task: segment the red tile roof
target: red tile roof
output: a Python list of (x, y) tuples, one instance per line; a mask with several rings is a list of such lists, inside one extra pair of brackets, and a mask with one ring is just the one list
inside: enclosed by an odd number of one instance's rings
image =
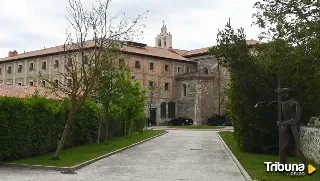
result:
[(186, 58), (171, 51), (167, 49), (161, 48), (159, 48), (147, 46), (143, 48), (141, 48), (130, 46), (123, 46), (123, 48), (121, 50), (125, 52), (134, 53), (145, 55), (155, 56), (158, 57), (174, 59), (179, 60), (188, 61), (190, 60)]
[[(196, 55), (200, 54), (207, 53), (210, 47), (205, 47), (207, 48), (202, 48), (188, 51), (188, 52), (183, 55), (184, 56), (189, 56)], [(262, 44), (265, 42), (257, 41), (252, 39), (250, 40), (246, 40), (247, 45), (251, 45)]]
[[(141, 47), (137, 47), (124, 45), (122, 49), (121, 50), (125, 52), (153, 56), (161, 58), (166, 58), (178, 60), (189, 61), (189, 60), (182, 56), (170, 51), (166, 49), (152, 47), (146, 46), (142, 48)], [(59, 46), (37, 50), (29, 52), (18, 54), (12, 57), (0, 58), (0, 62), (3, 61), (19, 59), (37, 56), (42, 55), (53, 54), (58, 53), (64, 51), (64, 46), (62, 45), (60, 46)], [(88, 48), (94, 47), (94, 41), (87, 41), (86, 46)]]
[(169, 48), (169, 50), (177, 54), (182, 56), (189, 51), (186, 50), (183, 50), (177, 49)]
[(188, 56), (200, 54), (207, 53), (210, 47), (206, 47), (206, 48), (197, 49), (188, 51), (185, 55), (184, 53), (184, 56)]
[[(185, 61), (189, 61), (190, 60), (184, 57), (189, 56), (196, 55), (200, 54), (207, 53), (210, 47), (209, 47), (198, 49), (187, 51), (188, 50), (172, 49), (173, 48), (168, 49), (158, 48), (148, 46), (142, 47), (144, 48), (125, 45), (124, 45), (122, 49), (120, 49), (124, 52), (133, 53), (144, 55), (146, 55), (153, 56), (161, 58), (166, 58)], [(59, 46), (37, 50), (29, 52), (18, 54), (12, 57), (0, 58), (0, 62), (3, 61), (21, 59), (25, 58), (38, 56), (43, 55), (53, 54), (61, 52), (64, 50), (64, 46), (62, 45), (60, 46)], [(247, 40), (247, 44), (249, 45), (262, 44), (263, 42), (258, 41), (254, 40)], [(94, 41), (87, 41), (86, 43), (86, 47), (89, 48), (94, 47)], [(70, 50), (73, 48), (69, 48)]]
[(0, 85), (0, 97), (13, 97), (24, 98), (33, 97), (31, 96), (35, 95), (36, 91), (38, 91), (38, 95), (45, 98), (52, 99), (62, 99), (55, 94), (50, 92), (50, 90), (42, 87), (27, 86), (11, 85)]

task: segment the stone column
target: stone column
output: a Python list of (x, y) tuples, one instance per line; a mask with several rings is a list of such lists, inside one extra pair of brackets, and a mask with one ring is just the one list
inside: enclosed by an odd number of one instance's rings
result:
[(14, 86), (16, 82), (15, 78), (16, 80), (16, 64), (18, 63), (14, 62), (13, 65), (13, 84)]
[(168, 115), (169, 112), (168, 110), (169, 108), (168, 103), (170, 102), (166, 102), (166, 119), (170, 118), (169, 117), (169, 113)]
[(35, 74), (35, 79), (34, 86), (39, 86), (38, 74), (40, 70), (41, 72), (40, 64), (40, 60), (38, 57), (36, 61), (36, 66), (35, 71), (36, 69)]
[(198, 95), (197, 97), (198, 84), (195, 84), (195, 99), (194, 112), (195, 110), (194, 116), (195, 114), (194, 119), (194, 125), (198, 125), (198, 119), (197, 118), (198, 114), (197, 116), (198, 104)]
[(53, 62), (53, 64), (55, 63), (52, 61), (54, 61), (53, 56), (52, 56), (50, 57), (49, 57), (47, 61), (48, 73), (48, 77), (50, 80), (52, 73), (52, 63), (51, 62)]
[(24, 85), (27, 85), (27, 72), (29, 68), (28, 66), (28, 62), (26, 59), (24, 62), (25, 65), (23, 66), (25, 67), (24, 70)]
[(7, 71), (6, 67), (7, 69), (6, 64), (4, 64), (3, 69), (2, 73), (3, 71), (3, 84), (6, 84), (5, 79), (6, 81), (6, 71)]

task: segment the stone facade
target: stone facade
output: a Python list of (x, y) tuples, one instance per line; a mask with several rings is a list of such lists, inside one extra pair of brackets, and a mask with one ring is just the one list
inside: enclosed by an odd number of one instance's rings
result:
[[(224, 91), (229, 81), (229, 73), (226, 68), (219, 66), (218, 68), (218, 63), (216, 59), (208, 55), (207, 51), (203, 52), (205, 53), (196, 54), (189, 58), (197, 64), (196, 71), (184, 74), (176, 77), (178, 83), (178, 87), (177, 92), (180, 93), (178, 97), (177, 106), (177, 116), (186, 116), (195, 120), (195, 124), (206, 124), (208, 118), (214, 114), (223, 114), (224, 102), (228, 100)], [(183, 94), (184, 85), (188, 86), (187, 87), (187, 94), (185, 97)], [(220, 106), (219, 103), (219, 96), (220, 98)], [(220, 90), (220, 96), (218, 95)]]
[(302, 151), (306, 157), (307, 159), (315, 161), (318, 164), (320, 164), (320, 127), (305, 126), (301, 126), (303, 127), (300, 127), (300, 133), (301, 147)]
[[(158, 125), (165, 124), (169, 120), (177, 116), (186, 116), (192, 118), (196, 124), (205, 124), (210, 116), (214, 114), (223, 114), (224, 110), (224, 106), (227, 101), (225, 90), (228, 86), (229, 78), (229, 73), (227, 69), (218, 65), (218, 61), (214, 57), (209, 55), (209, 48), (205, 48), (193, 50), (172, 49), (172, 37), (171, 33), (167, 31), (166, 25), (162, 25), (161, 32), (155, 37), (155, 47), (151, 47), (137, 42), (125, 42), (122, 50), (125, 56), (124, 62), (130, 69), (133, 81), (139, 81), (144, 88), (148, 88), (158, 82), (158, 88), (161, 93), (155, 96), (151, 105), (150, 105), (147, 100), (145, 110), (147, 117), (151, 115)], [(0, 84), (12, 84), (38, 86), (47, 86), (38, 79), (36, 75), (39, 71), (53, 79), (62, 82), (67, 82), (64, 78), (58, 76), (58, 72), (64, 72), (64, 61), (60, 51), (62, 46), (18, 54), (16, 51), (10, 52), (8, 57), (0, 59)], [(246, 43), (251, 46), (258, 41), (250, 40)], [(76, 60), (81, 61), (81, 56), (78, 56)], [(59, 66), (54, 66), (57, 61)]]

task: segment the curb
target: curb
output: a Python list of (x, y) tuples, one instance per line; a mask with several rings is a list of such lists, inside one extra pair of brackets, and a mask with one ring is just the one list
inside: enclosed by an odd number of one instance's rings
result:
[(152, 130), (164, 130), (168, 131), (173, 130), (179, 130), (194, 131), (216, 131), (221, 132), (228, 131), (232, 131), (235, 129), (231, 128), (225, 129), (221, 128), (215, 129), (192, 129), (176, 128), (169, 128), (159, 129), (156, 128)]
[(32, 165), (22, 164), (6, 163), (0, 162), (0, 166), (8, 167), (21, 168), (35, 169), (46, 170), (56, 171), (67, 172), (73, 172), (79, 169), (91, 164), (104, 158), (109, 157), (116, 154), (121, 152), (125, 150), (141, 144), (150, 140), (156, 138), (165, 134), (169, 132), (167, 131), (165, 131), (165, 132), (149, 138), (133, 144), (106, 154), (101, 156), (87, 161), (79, 164), (72, 167), (62, 167), (50, 166)]
[(226, 144), (219, 134), (219, 132), (217, 132), (217, 135), (223, 144), (225, 148), (229, 154), (231, 156), (233, 160), (236, 164), (241, 173), (245, 179), (247, 181), (253, 181), (249, 175), (246, 171), (242, 166), (238, 160)]

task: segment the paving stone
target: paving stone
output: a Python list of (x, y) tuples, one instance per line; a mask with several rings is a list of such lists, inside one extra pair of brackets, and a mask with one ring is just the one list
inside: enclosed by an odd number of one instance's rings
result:
[(169, 133), (127, 150), (107, 158), (101, 160), (81, 169), (76, 171), (78, 174), (68, 175), (53, 171), (43, 171), (26, 169), (8, 168), (0, 167), (0, 181), (92, 181), (102, 181), (106, 180), (123, 181), (127, 180), (134, 181), (173, 181), (177, 180), (196, 181), (243, 181), (245, 180), (234, 162), (225, 149), (222, 143), (219, 139), (215, 131), (195, 131), (171, 130)]

